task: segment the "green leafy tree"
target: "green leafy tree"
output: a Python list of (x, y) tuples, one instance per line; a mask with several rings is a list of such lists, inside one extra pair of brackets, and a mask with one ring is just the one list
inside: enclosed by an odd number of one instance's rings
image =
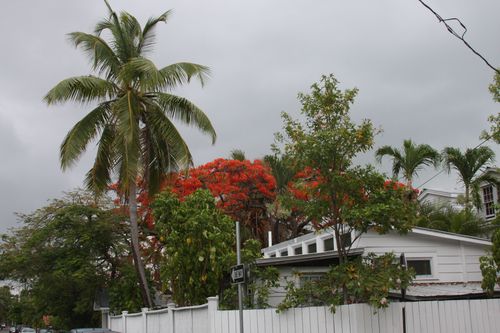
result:
[[(155, 43), (155, 28), (158, 23), (167, 21), (170, 10), (155, 18), (150, 18), (142, 28), (135, 17), (125, 12), (116, 14), (105, 0), (109, 10), (109, 17), (99, 22), (96, 26), (93, 34), (78, 32), (69, 33), (69, 37), (76, 47), (80, 47), (90, 58), (94, 75), (79, 76), (63, 80), (48, 92), (44, 99), (49, 105), (71, 101), (83, 104), (97, 103), (96, 107), (92, 110), (69, 131), (60, 148), (61, 167), (64, 171), (75, 163), (93, 140), (98, 139), (97, 153), (94, 164), (86, 176), (85, 183), (89, 189), (102, 193), (112, 181), (112, 175), (116, 176), (125, 199), (128, 203), (133, 256), (141, 287), (144, 306), (153, 307), (139, 247), (139, 235), (137, 219), (136, 184), (138, 177), (142, 178), (150, 196), (155, 194), (167, 171), (191, 164), (192, 159), (188, 147), (172, 122), (174, 120), (195, 127), (211, 137), (214, 143), (216, 136), (215, 131), (206, 115), (189, 100), (169, 93), (178, 86), (187, 83), (195, 76), (203, 84), (209, 72), (206, 66), (184, 62), (158, 68), (146, 56)], [(104, 35), (109, 36), (109, 40), (104, 39)]]
[(384, 146), (379, 148), (376, 152), (377, 161), (380, 163), (383, 157), (388, 155), (392, 160), (392, 171), (395, 178), (401, 173), (406, 182), (407, 186), (411, 188), (413, 184), (413, 179), (423, 167), (431, 165), (438, 167), (440, 160), (440, 154), (430, 146), (425, 144), (416, 145), (412, 140), (404, 140), (402, 150), (389, 146)]
[(353, 230), (359, 232), (358, 236), (370, 228), (374, 228), (381, 232), (386, 232), (394, 228), (403, 232), (409, 230), (415, 221), (415, 204), (407, 199), (407, 189), (387, 181), (385, 177), (374, 170), (371, 166), (362, 167), (353, 165), (353, 160), (358, 154), (366, 152), (372, 148), (374, 136), (377, 131), (369, 120), (364, 120), (358, 125), (351, 121), (349, 111), (357, 92), (357, 88), (342, 92), (338, 87), (338, 82), (333, 75), (322, 77), (320, 82), (312, 85), (310, 94), (298, 94), (302, 107), (301, 113), (305, 118), (304, 124), (292, 119), (288, 114), (284, 113), (284, 135), (282, 135), (285, 151), (296, 164), (297, 169), (309, 168), (313, 170), (310, 177), (305, 182), (314, 182), (314, 186), (305, 186), (304, 190), (309, 191), (309, 200), (300, 201), (296, 203), (317, 228), (334, 227), (341, 262), (345, 262), (350, 247), (342, 245), (341, 234)]
[(13, 302), (13, 295), (11, 294), (10, 287), (6, 286), (2, 286), (4, 287), (0, 287), (0, 321), (5, 323), (9, 322), (9, 313), (12, 308)]
[(460, 182), (462, 182), (464, 186), (464, 198), (466, 210), (470, 210), (472, 206), (480, 207), (481, 203), (480, 192), (479, 192), (481, 183), (484, 182), (499, 183), (496, 179), (487, 174), (480, 174), (481, 170), (494, 162), (495, 156), (494, 152), (488, 147), (484, 146), (471, 149), (467, 149), (463, 153), (459, 148), (447, 147), (443, 150), (442, 156), (447, 171), (449, 172), (453, 169), (458, 172)]
[(165, 288), (172, 292), (174, 301), (181, 306), (205, 303), (207, 297), (217, 295), (220, 290), (220, 284), (224, 275), (235, 261), (234, 250), (234, 223), (216, 207), (215, 199), (208, 190), (198, 190), (186, 197), (181, 201), (171, 192), (167, 190), (159, 194), (152, 205), (155, 219), (155, 227), (164, 251), (164, 259), (161, 264), (161, 275)]
[(97, 323), (97, 317), (93, 310), (93, 305), (97, 292), (109, 286), (118, 277), (115, 273), (122, 257), (128, 255), (128, 237), (125, 226), (120, 222), (123, 218), (110, 209), (107, 202), (96, 202), (90, 193), (71, 192), (61, 199), (54, 200), (48, 205), (30, 214), (20, 215), (23, 226), (2, 237), (3, 241), (0, 245), (0, 270), (2, 277), (21, 283), (24, 287), (19, 304), (15, 305), (16, 323), (39, 325), (43, 315), (51, 315), (61, 329), (86, 326)]
[[(491, 255), (484, 256), (480, 257), (480, 267), (482, 274), (483, 278), (482, 283), (482, 289), (486, 291), (487, 294), (492, 295), (494, 294), (495, 287), (496, 285), (500, 286), (500, 229), (498, 229), (493, 233), (492, 240), (493, 245)], [(498, 226), (498, 220), (497, 222), (497, 228)]]
[(293, 281), (289, 281), (286, 287), (287, 291), (286, 297), (278, 307), (279, 312), (293, 307), (330, 305), (333, 312), (336, 306), (346, 303), (342, 290), (347, 289), (348, 298), (347, 303), (367, 303), (376, 308), (383, 308), (388, 306), (389, 291), (398, 290), (409, 287), (414, 275), (414, 271), (402, 269), (393, 253), (387, 253), (381, 256), (371, 253), (364, 257), (360, 257), (356, 259), (336, 266), (332, 266), (325, 276), (316, 281), (308, 281), (298, 288)]
[[(316, 228), (333, 227), (339, 256), (340, 265), (346, 264), (351, 245), (368, 229), (373, 229), (381, 233), (388, 232), (394, 229), (405, 233), (415, 224), (416, 206), (414, 201), (408, 199), (413, 193), (404, 186), (389, 181), (370, 166), (355, 166), (353, 160), (359, 154), (364, 153), (372, 148), (374, 136), (377, 131), (369, 120), (364, 120), (358, 125), (351, 120), (349, 111), (357, 93), (357, 89), (341, 91), (338, 87), (338, 80), (332, 75), (322, 77), (320, 82), (312, 85), (310, 94), (299, 94), (299, 100), (302, 105), (301, 113), (305, 119), (303, 123), (292, 119), (287, 113), (283, 114), (284, 123), (284, 134), (282, 140), (286, 154), (294, 160), (298, 169), (310, 168), (311, 172), (309, 178), (304, 180), (304, 190), (308, 192), (308, 199), (297, 201), (296, 205), (300, 208)], [(342, 285), (343, 300), (348, 303), (350, 290), (347, 285)], [(354, 236), (350, 244), (345, 244), (342, 234), (353, 232)]]

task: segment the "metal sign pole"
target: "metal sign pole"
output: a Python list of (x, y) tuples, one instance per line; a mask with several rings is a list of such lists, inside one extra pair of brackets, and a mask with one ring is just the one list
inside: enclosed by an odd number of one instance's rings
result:
[[(244, 333), (243, 324), (243, 287), (242, 283), (238, 283), (238, 295), (239, 315), (240, 329), (240, 333)], [(240, 225), (238, 221), (236, 223), (236, 239), (237, 261), (237, 265), (241, 265), (241, 260), (240, 239)]]

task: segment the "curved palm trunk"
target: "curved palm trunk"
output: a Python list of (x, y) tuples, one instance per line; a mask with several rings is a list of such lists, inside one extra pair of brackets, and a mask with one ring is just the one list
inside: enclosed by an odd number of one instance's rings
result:
[(135, 182), (131, 182), (129, 189), (129, 207), (130, 227), (131, 235), (132, 251), (134, 263), (139, 279), (141, 294), (143, 300), (143, 304), (150, 308), (154, 307), (153, 305), (145, 272), (144, 265), (141, 257), (139, 245), (139, 237), (137, 217), (136, 185)]

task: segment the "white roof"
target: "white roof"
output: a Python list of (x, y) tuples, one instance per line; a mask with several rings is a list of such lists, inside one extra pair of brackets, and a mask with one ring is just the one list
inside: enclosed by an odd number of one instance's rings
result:
[[(413, 285), (408, 288), (406, 292), (407, 296), (420, 297), (438, 297), (457, 296), (461, 296), (478, 294), (482, 294), (485, 292), (481, 287), (481, 283), (477, 282), (469, 282), (467, 283), (439, 283), (417, 284)], [(496, 285), (495, 291), (500, 293), (500, 287)]]

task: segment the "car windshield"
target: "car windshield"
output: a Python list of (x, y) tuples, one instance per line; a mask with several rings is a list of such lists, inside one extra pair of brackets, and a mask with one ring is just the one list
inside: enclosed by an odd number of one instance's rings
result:
[(33, 333), (36, 331), (32, 328), (23, 328), (21, 332), (24, 333)]

